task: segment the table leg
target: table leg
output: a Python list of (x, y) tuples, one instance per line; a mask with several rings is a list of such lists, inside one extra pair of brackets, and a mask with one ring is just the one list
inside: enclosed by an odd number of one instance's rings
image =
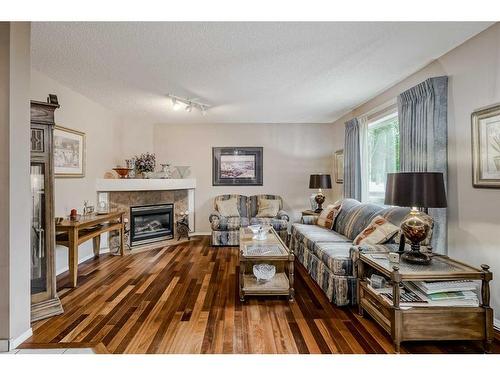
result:
[(289, 289), (289, 300), (292, 301), (294, 300), (294, 292), (295, 294), (294, 287), (294, 260), (292, 259), (289, 263), (289, 284), (290, 282)]
[(100, 252), (101, 236), (99, 235), (92, 239), (93, 241), (93, 248), (94, 256), (97, 257), (99, 256)]
[(245, 265), (244, 264), (240, 262), (239, 267), (239, 293), (240, 301), (243, 302), (245, 300), (243, 291), (244, 269)]
[(124, 241), (125, 243), (124, 235), (125, 237), (124, 228), (124, 224), (123, 215), (121, 218), (120, 235), (120, 255), (123, 256), (124, 254)]
[(69, 231), (69, 266), (70, 284), (73, 288), (77, 286), (78, 268), (78, 229), (74, 228)]

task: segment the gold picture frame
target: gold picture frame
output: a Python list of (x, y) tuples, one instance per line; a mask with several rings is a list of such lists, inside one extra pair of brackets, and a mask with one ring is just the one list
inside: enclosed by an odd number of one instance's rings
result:
[(344, 150), (342, 149), (337, 151), (336, 151), (334, 155), (334, 172), (335, 182), (339, 184), (342, 184), (344, 180), (343, 181), (344, 169)]
[(54, 151), (53, 155), (54, 163), (54, 174), (56, 178), (82, 178), (85, 176), (86, 154), (85, 133), (72, 129), (56, 125), (54, 129)]
[(500, 188), (500, 104), (496, 104), (473, 112), (471, 116), (472, 138), (472, 180), (474, 188)]

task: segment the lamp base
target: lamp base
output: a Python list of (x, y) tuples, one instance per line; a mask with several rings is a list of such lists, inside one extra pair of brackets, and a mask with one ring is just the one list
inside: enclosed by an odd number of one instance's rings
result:
[(315, 213), (319, 213), (322, 212), (322, 205), (325, 201), (325, 197), (323, 193), (321, 191), (315, 196), (315, 200), (317, 204), (318, 205), (316, 211), (315, 209)]
[(409, 263), (414, 264), (426, 265), (430, 264), (432, 258), (428, 255), (419, 251), (411, 250), (413, 251), (408, 251), (404, 252), (401, 256), (401, 259)]

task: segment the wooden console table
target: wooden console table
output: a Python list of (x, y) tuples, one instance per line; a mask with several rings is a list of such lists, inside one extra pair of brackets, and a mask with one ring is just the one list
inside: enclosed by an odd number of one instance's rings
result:
[[(401, 341), (432, 340), (474, 340), (483, 341), (485, 353), (490, 351), (494, 333), (493, 328), (493, 311), (490, 306), (490, 295), (489, 282), (493, 278), (488, 265), (481, 265), (481, 270), (441, 255), (434, 255), (430, 265), (413, 265), (403, 262), (397, 264), (391, 263), (376, 253), (361, 253), (356, 263), (358, 274), (358, 296), (359, 312), (362, 316), (364, 310), (383, 328), (390, 334), (393, 340), (396, 352), (399, 352)], [(451, 281), (454, 280), (481, 280), (481, 304), (477, 307), (441, 306), (417, 307), (403, 308), (400, 304), (400, 294), (401, 284), (406, 281)], [(367, 277), (372, 271), (390, 279), (393, 285), (393, 299), (391, 304), (367, 285)]]
[(93, 240), (93, 250), (95, 256), (99, 256), (100, 248), (100, 237), (102, 233), (118, 230), (120, 234), (120, 255), (124, 255), (124, 211), (115, 211), (107, 214), (98, 215), (94, 214), (86, 216), (81, 216), (80, 220), (76, 221), (72, 221), (68, 219), (64, 219), (61, 223), (56, 224), (56, 244), (68, 247), (69, 253), (69, 264), (70, 282), (72, 287), (77, 287), (78, 257), (78, 246), (83, 243), (91, 239)]

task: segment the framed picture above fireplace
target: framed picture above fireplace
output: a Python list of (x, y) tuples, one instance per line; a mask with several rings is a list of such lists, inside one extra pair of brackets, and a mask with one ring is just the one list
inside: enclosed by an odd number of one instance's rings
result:
[(213, 159), (212, 166), (213, 186), (261, 186), (263, 183), (263, 147), (212, 147)]

